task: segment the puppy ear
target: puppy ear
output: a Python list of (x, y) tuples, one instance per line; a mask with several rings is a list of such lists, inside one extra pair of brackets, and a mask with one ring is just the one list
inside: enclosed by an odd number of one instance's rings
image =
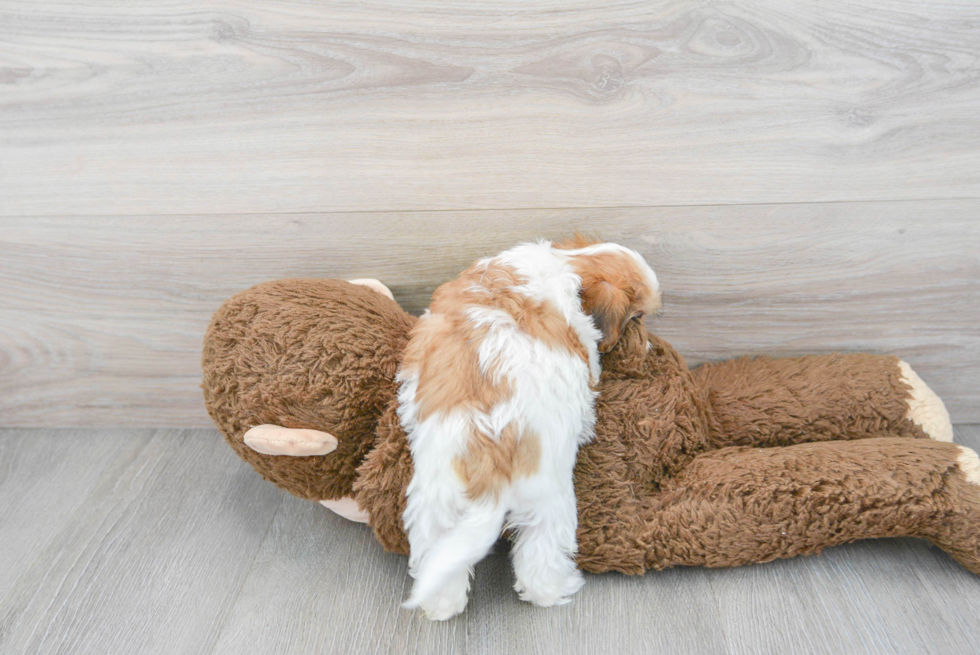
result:
[(603, 353), (609, 352), (619, 340), (630, 319), (630, 303), (629, 298), (625, 292), (609, 282), (599, 280), (582, 288), (583, 310), (590, 315), (601, 332), (603, 337), (598, 346), (598, 352)]

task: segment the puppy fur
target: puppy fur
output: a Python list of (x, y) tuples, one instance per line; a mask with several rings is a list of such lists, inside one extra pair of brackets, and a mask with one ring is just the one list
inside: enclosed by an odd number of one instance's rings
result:
[(578, 447), (593, 438), (595, 389), (600, 373), (599, 354), (613, 348), (626, 324), (658, 309), (661, 295), (655, 274), (636, 252), (615, 244), (599, 243), (578, 236), (564, 243), (530, 242), (474, 264), (455, 280), (436, 289), (430, 306), (412, 331), (399, 374), (399, 417), (407, 433), (414, 466), (403, 517), (410, 545), (410, 574), (416, 579), (406, 608), (421, 607), (431, 619), (445, 620), (461, 612), (466, 606), (472, 567), (487, 554), (506, 524), (515, 533), (512, 556), (520, 598), (543, 607), (566, 602), (584, 583), (575, 565), (577, 516), (572, 476)]

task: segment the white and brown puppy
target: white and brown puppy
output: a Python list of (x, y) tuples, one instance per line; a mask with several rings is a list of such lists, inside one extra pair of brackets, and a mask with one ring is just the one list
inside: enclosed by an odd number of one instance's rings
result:
[(542, 242), (524, 244), (474, 264), (453, 281), (438, 288), (427, 311), (414, 327), (399, 373), (399, 417), (408, 435), (414, 469), (403, 517), (410, 544), (410, 571), (416, 582), (405, 608), (422, 607), (431, 619), (446, 620), (465, 609), (472, 567), (488, 553), (506, 523), (516, 534), (512, 554), (519, 597), (542, 607), (563, 603), (584, 584), (575, 564), (577, 513), (572, 476), (578, 448), (593, 437), (595, 386), (600, 374), (599, 354), (612, 349), (627, 323), (659, 308), (660, 294), (656, 275), (636, 252), (615, 244), (592, 242), (579, 237), (562, 245)]

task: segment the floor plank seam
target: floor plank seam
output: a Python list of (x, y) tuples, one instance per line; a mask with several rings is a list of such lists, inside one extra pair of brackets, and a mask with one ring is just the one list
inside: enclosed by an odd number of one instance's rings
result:
[[(915, 203), (980, 200), (980, 196), (945, 196), (914, 198), (883, 198), (749, 202), (683, 203), (614, 205), (532, 206), (460, 208), (376, 209), (239, 212), (143, 213), (71, 213), (74, 218), (137, 218), (173, 218), (207, 216), (318, 216), (372, 214), (435, 214), (537, 211), (584, 211), (695, 208), (809, 205)], [(55, 218), (64, 217), (63, 213), (48, 214), (0, 214), (0, 220)]]

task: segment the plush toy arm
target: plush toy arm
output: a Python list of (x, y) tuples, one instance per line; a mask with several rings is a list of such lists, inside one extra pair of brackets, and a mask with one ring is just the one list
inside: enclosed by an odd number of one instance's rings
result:
[(794, 358), (744, 358), (713, 364), (706, 364), (694, 371), (695, 377), (704, 385), (713, 409), (709, 436), (715, 447), (736, 445), (769, 447), (808, 442), (883, 437), (929, 437), (942, 441), (952, 441), (952, 428), (943, 403), (907, 365), (896, 357), (861, 354), (833, 355)]
[(579, 563), (586, 571), (618, 570), (631, 573), (680, 565), (727, 567), (819, 552), (824, 547), (870, 538), (905, 536), (928, 538), (973, 572), (980, 575), (980, 460), (972, 450), (955, 444), (923, 439), (887, 438), (805, 444), (781, 448), (729, 448), (702, 454), (657, 493), (637, 500), (624, 495), (618, 505), (611, 505), (611, 498), (580, 510)]

